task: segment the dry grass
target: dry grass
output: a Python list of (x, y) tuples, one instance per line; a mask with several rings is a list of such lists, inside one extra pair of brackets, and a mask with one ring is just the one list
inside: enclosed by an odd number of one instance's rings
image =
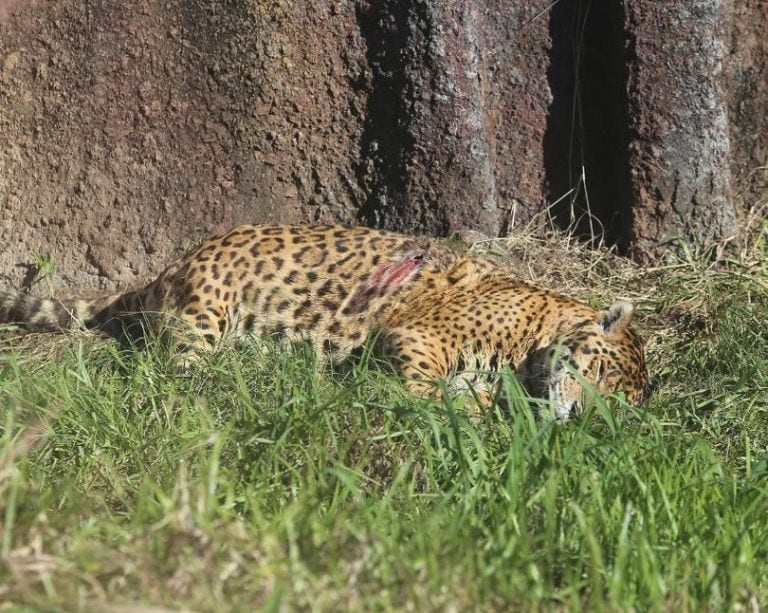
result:
[(108, 347), (109, 339), (102, 334), (89, 330), (78, 330), (62, 333), (40, 332), (9, 325), (5, 326), (0, 325), (0, 355), (13, 353), (24, 358), (34, 358), (33, 362), (57, 362), (71, 352), (77, 346), (87, 346), (89, 351), (102, 352)]

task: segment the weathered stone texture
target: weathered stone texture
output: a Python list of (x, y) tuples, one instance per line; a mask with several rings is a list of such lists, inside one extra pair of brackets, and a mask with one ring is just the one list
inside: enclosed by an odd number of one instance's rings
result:
[(0, 16), (0, 169), (0, 278), (17, 286), (24, 278), (33, 252), (53, 255), (62, 285), (125, 286), (155, 271), (191, 238), (245, 221), (361, 222), (438, 233), (469, 226), (494, 234), (504, 231), (514, 208), (519, 220), (544, 207), (542, 142), (548, 93), (545, 71), (548, 34), (545, 19), (525, 25), (538, 8), (517, 8), (496, 0), (482, 3), (455, 0), (439, 4), (410, 0), (271, 2), (260, 0), (170, 0), (4, 2)]
[(768, 3), (758, 0), (735, 0), (729, 60), (727, 64), (725, 85), (728, 95), (729, 128), (731, 143), (731, 174), (735, 202), (741, 218), (739, 226), (741, 231), (749, 233), (760, 227), (761, 223), (768, 215), (768, 34)]
[(646, 258), (659, 256), (674, 237), (720, 244), (738, 233), (768, 205), (768, 116), (765, 112), (768, 77), (768, 6), (760, 0), (622, 1), (613, 3), (487, 0), (125, 0), (0, 0), (0, 282), (17, 287), (34, 278), (33, 254), (51, 254), (57, 266), (57, 286), (127, 287), (153, 273), (197, 237), (246, 221), (360, 222), (394, 229), (444, 234), (470, 227), (495, 236), (546, 211), (553, 200), (555, 217), (565, 225), (582, 216), (590, 222), (577, 227), (589, 232), (603, 228), (609, 240)]
[(631, 33), (632, 55), (629, 77), (629, 113), (632, 138), (629, 161), (635, 200), (633, 208), (632, 243), (636, 252), (655, 252), (665, 242), (678, 237), (710, 244), (731, 239), (737, 232), (730, 164), (731, 152), (726, 82), (724, 77), (733, 20), (732, 0), (699, 0), (663, 4), (638, 0), (631, 0), (626, 3), (627, 31)]
[(467, 226), (495, 235), (504, 231), (512, 219), (524, 220), (544, 207), (542, 142), (546, 124), (546, 106), (550, 98), (545, 69), (548, 38), (545, 22), (532, 23), (533, 8), (521, 8), (498, 0), (483, 2), (456, 0), (434, 3), (415, 1), (388, 0), (368, 5), (362, 21), (368, 43), (373, 85), (370, 139), (364, 152), (375, 172), (362, 218), (367, 222), (392, 228), (444, 234)]
[(18, 285), (33, 253), (51, 253), (63, 283), (90, 286), (127, 285), (156, 271), (192, 239), (246, 221), (353, 221), (362, 192), (355, 177), (366, 104), (366, 93), (349, 85), (365, 69), (364, 48), (352, 6), (340, 11), (326, 5), (160, 1), (104, 2), (28, 2), (1, 28), (0, 53), (4, 68), (0, 82), (0, 276)]

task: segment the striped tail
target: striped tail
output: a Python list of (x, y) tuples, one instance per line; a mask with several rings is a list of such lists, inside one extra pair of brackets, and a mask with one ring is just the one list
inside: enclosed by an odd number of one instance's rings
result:
[(103, 328), (109, 325), (110, 321), (133, 306), (130, 294), (126, 295), (119, 294), (109, 295), (90, 300), (80, 300), (64, 301), (40, 298), (26, 294), (16, 294), (0, 291), (0, 323), (15, 323), (42, 330), (52, 331), (71, 330), (86, 328)]

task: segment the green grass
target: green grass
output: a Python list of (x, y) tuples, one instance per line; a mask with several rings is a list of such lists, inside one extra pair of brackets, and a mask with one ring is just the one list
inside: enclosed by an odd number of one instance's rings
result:
[(0, 360), (0, 602), (42, 610), (105, 610), (108, 606), (146, 604), (207, 610), (291, 607), (314, 609), (470, 608), (718, 609), (768, 604), (768, 275), (764, 268), (690, 266), (665, 274), (652, 298), (640, 305), (640, 325), (656, 330), (650, 346), (651, 368), (664, 376), (660, 393), (643, 409), (630, 408), (617, 399), (599, 402), (580, 418), (564, 426), (537, 418), (511, 375), (503, 379), (512, 403), (510, 414), (494, 408), (477, 420), (461, 407), (409, 398), (398, 380), (364, 359), (347, 371), (318, 375), (306, 350), (274, 347), (221, 351), (185, 377), (158, 351), (125, 355), (109, 344), (86, 337), (54, 360), (35, 352), (12, 351)]

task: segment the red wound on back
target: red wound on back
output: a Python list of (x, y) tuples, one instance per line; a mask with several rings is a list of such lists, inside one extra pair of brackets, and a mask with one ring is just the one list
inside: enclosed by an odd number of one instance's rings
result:
[(411, 254), (406, 255), (396, 262), (383, 265), (376, 267), (362, 283), (350, 294), (341, 309), (342, 315), (349, 315), (361, 313), (370, 308), (372, 299), (382, 297), (413, 279), (426, 261), (423, 253)]
[(392, 289), (411, 280), (423, 265), (425, 260), (424, 254), (408, 254), (402, 259), (396, 262), (378, 267), (372, 272), (368, 282), (378, 291), (382, 292), (388, 289)]

